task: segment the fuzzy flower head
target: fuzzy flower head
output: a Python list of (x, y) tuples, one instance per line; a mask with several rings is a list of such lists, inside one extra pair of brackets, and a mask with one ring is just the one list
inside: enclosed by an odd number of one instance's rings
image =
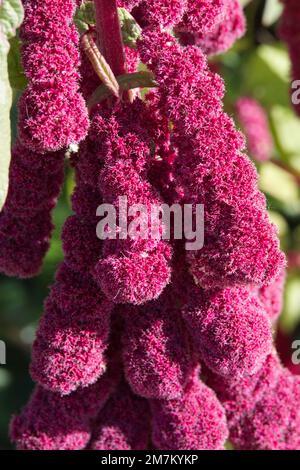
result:
[(138, 308), (129, 308), (126, 313), (125, 328), (123, 336), (123, 359), (126, 378), (134, 392), (147, 398), (168, 399), (173, 399), (180, 396), (194, 366), (194, 359), (190, 339), (178, 310), (173, 306), (171, 292), (165, 292), (159, 300)]
[(180, 398), (172, 400), (155, 400), (151, 401), (152, 418), (152, 438), (155, 448), (162, 450), (218, 450), (222, 449), (228, 434), (224, 410), (218, 401), (213, 391), (211, 390), (198, 379), (196, 372), (187, 385), (183, 394)]
[(106, 360), (104, 356), (110, 330), (110, 322), (111, 304), (102, 297), (90, 280), (84, 280), (82, 276), (75, 276), (66, 266), (62, 265), (50, 296), (46, 301), (44, 315), (41, 321), (33, 347), (31, 370), (32, 377), (46, 388), (64, 395), (67, 395), (81, 386), (86, 386), (93, 383), (106, 371)]
[(214, 55), (223, 53), (230, 49), (237, 39), (241, 38), (245, 34), (246, 28), (246, 21), (241, 4), (238, 0), (227, 0), (226, 3), (224, 15), (221, 20), (211, 31), (206, 34), (201, 32), (195, 34), (191, 42), (200, 47), (203, 52), (208, 55)]
[(205, 236), (206, 243), (201, 250), (191, 252), (187, 255), (192, 275), (200, 286), (207, 289), (227, 285), (251, 283), (261, 285), (266, 285), (272, 282), (283, 268), (285, 261), (284, 255), (280, 252), (277, 231), (268, 218), (265, 199), (257, 187), (257, 173), (247, 157), (241, 153), (243, 146), (243, 140), (230, 119), (223, 111), (222, 102), (224, 88), (221, 79), (208, 69), (205, 57), (200, 50), (194, 47), (181, 48), (172, 37), (166, 33), (147, 31), (139, 43), (139, 50), (142, 59), (154, 73), (159, 86), (162, 112), (173, 122), (173, 141), (178, 153), (174, 165), (174, 179), (187, 201), (206, 205)]
[(136, 8), (132, 12), (135, 17), (141, 26), (144, 27), (169, 28), (180, 22), (185, 11), (187, 6), (187, 0), (142, 0)]
[(271, 159), (273, 147), (273, 142), (266, 112), (260, 104), (255, 99), (244, 97), (237, 100), (236, 107), (237, 115), (240, 123), (246, 136), (249, 150), (254, 159), (258, 161), (265, 161)]
[(78, 93), (79, 83), (79, 54), (78, 49), (79, 37), (75, 27), (72, 23), (76, 5), (74, 0), (66, 0), (62, 8), (61, 1), (57, 0), (38, 1), (28, 0), (25, 3), (25, 16), (20, 32), (20, 36), (23, 42), (22, 51), (22, 58), (25, 73), (29, 83), (27, 88), (20, 100), (19, 109), (19, 136), (25, 146), (39, 152), (55, 151), (67, 147), (71, 144), (80, 142), (86, 135), (89, 123), (87, 109), (82, 96)]
[(11, 423), (10, 432), (11, 438), (16, 444), (18, 450), (80, 450), (85, 448), (91, 437), (91, 426), (90, 421), (101, 409), (108, 399), (113, 389), (113, 383), (111, 377), (107, 376), (88, 388), (80, 389), (67, 397), (61, 397), (59, 394), (48, 391), (37, 385), (30, 399), (30, 400), (19, 416), (14, 416)]
[(276, 385), (273, 390), (268, 390), (260, 401), (256, 405), (251, 413), (245, 415), (239, 424), (233, 429), (232, 436), (232, 442), (238, 449), (263, 450), (299, 450), (300, 446), (300, 434), (299, 430), (300, 420), (299, 406), (300, 388), (300, 384), (299, 377), (293, 375), (288, 371), (283, 369)]
[(210, 32), (223, 20), (226, 9), (226, 0), (187, 0), (187, 6), (182, 21), (177, 26), (177, 30), (192, 33), (201, 33), (206, 34)]
[(144, 450), (148, 448), (149, 432), (149, 411), (147, 401), (134, 395), (125, 383), (121, 383), (104, 408), (101, 412), (95, 426), (90, 446), (91, 450)]
[(250, 294), (246, 288), (229, 288), (219, 291), (200, 294), (194, 293), (191, 305), (183, 309), (183, 313), (202, 358), (206, 365), (216, 373), (223, 376), (245, 376), (257, 372), (264, 362), (272, 347), (272, 337), (270, 321), (256, 298)]
[(101, 144), (98, 148), (98, 158), (104, 162), (99, 175), (98, 187), (105, 203), (114, 204), (117, 212), (120, 197), (126, 195), (128, 205), (144, 204), (147, 213), (143, 220), (146, 226), (146, 237), (140, 229), (133, 237), (128, 233), (124, 239), (108, 239), (103, 242), (103, 258), (95, 265), (94, 278), (108, 298), (117, 303), (130, 303), (139, 305), (151, 300), (157, 299), (168, 283), (171, 275), (170, 260), (172, 253), (171, 247), (166, 241), (151, 236), (150, 220), (148, 215), (153, 204), (159, 205), (161, 201), (160, 195), (149, 181), (147, 173), (151, 163), (152, 153), (156, 155), (156, 142), (153, 137), (158, 135), (160, 144), (160, 133), (152, 131), (158, 129), (158, 124), (148, 110), (147, 105), (137, 98), (132, 105), (121, 104), (108, 113), (105, 109), (99, 109), (94, 118), (91, 130), (91, 137)]

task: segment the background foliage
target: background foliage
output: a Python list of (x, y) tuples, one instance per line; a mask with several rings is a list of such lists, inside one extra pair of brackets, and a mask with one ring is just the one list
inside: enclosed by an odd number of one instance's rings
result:
[[(289, 73), (290, 65), (289, 59), (285, 46), (276, 38), (276, 24), (281, 11), (279, 0), (241, 0), (245, 5), (248, 22), (248, 31), (246, 36), (236, 44), (232, 50), (214, 60), (215, 66), (227, 83), (226, 109), (233, 114), (234, 104), (239, 96), (250, 95), (259, 100), (265, 107), (268, 113), (275, 143), (273, 161), (260, 164), (258, 169), (260, 174), (260, 186), (267, 196), (272, 219), (279, 227), (281, 243), (288, 256), (290, 263), (285, 292), (285, 307), (278, 326), (277, 341), (282, 359), (296, 373), (300, 373), (300, 368), (291, 365), (292, 341), (300, 338), (300, 143), (300, 119), (296, 117), (291, 106), (289, 91), (290, 85)], [(0, 366), (0, 449), (7, 449), (10, 445), (8, 439), (8, 424), (12, 413), (18, 410), (27, 400), (33, 386), (28, 373), (31, 345), (42, 309), (43, 300), (52, 281), (55, 269), (62, 258), (60, 235), (61, 226), (67, 215), (71, 212), (69, 198), (73, 185), (73, 176), (70, 169), (66, 167), (67, 181), (55, 212), (56, 229), (53, 236), (50, 250), (45, 260), (42, 273), (35, 279), (23, 281), (0, 276), (0, 339), (7, 343), (7, 364)], [(15, 37), (10, 39), (10, 49), (8, 59), (10, 83), (13, 89), (13, 106), (11, 111), (12, 131), (13, 139), (15, 138), (17, 113), (16, 103), (25, 83), (19, 57), (19, 39)]]

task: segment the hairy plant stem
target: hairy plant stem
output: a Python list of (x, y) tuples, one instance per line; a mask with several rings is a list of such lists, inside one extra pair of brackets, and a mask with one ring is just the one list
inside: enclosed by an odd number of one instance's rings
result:
[(118, 76), (126, 73), (126, 64), (123, 44), (116, 0), (94, 0), (95, 4), (96, 20), (96, 27), (99, 46), (101, 52), (110, 66), (115, 76)]

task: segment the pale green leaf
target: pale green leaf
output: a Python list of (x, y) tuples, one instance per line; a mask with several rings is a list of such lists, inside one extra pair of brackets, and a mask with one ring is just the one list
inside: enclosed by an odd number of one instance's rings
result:
[(285, 304), (283, 313), (280, 318), (280, 324), (283, 331), (287, 334), (291, 334), (300, 321), (300, 279), (296, 277), (292, 277), (287, 280), (285, 291)]
[(290, 154), (291, 155), (295, 154), (299, 159), (300, 155), (300, 120), (295, 114), (292, 108), (291, 108), (276, 105), (271, 108), (270, 114), (270, 118), (272, 123), (273, 130), (276, 135), (276, 139), (280, 146), (283, 150), (286, 155)]
[(5, 53), (1, 52), (0, 55), (0, 130), (1, 136), (0, 143), (1, 141), (0, 150), (0, 211), (5, 203), (8, 189), (9, 177), (9, 169), (11, 153), (11, 137), (10, 116), (10, 112), (12, 101), (12, 91), (10, 86), (8, 74), (7, 57)]
[(282, 47), (267, 45), (260, 46), (252, 53), (244, 67), (242, 81), (242, 93), (252, 95), (258, 99), (263, 105), (270, 106), (274, 104), (274, 97), (276, 97), (276, 103), (285, 106), (290, 106), (289, 86), (290, 66), (290, 60), (287, 51)]
[(281, 15), (283, 8), (283, 4), (279, 1), (281, 0), (267, 0), (266, 6), (264, 12), (262, 21), (265, 26), (270, 26), (276, 22), (279, 18)]
[(260, 180), (259, 178), (260, 189), (274, 197), (280, 201), (287, 203), (291, 206), (294, 204), (295, 206), (298, 205), (299, 192), (297, 183), (294, 178), (289, 173), (270, 162), (266, 162), (261, 166), (260, 173)]
[(121, 27), (123, 40), (124, 44), (135, 49), (137, 41), (141, 35), (141, 31), (142, 31), (140, 27), (131, 14), (124, 8), (118, 8), (119, 19)]
[(90, 24), (91, 25), (95, 25), (95, 9), (94, 2), (92, 1), (88, 1), (80, 5), (76, 12), (74, 21), (78, 29), (81, 33), (87, 31)]
[(14, 37), (16, 30), (20, 25), (23, 20), (24, 13), (22, 4), (21, 0), (2, 0), (0, 7), (0, 27), (3, 34), (8, 38)]
[(0, 211), (5, 202), (7, 196), (9, 179), (9, 170), (11, 154), (11, 136), (10, 113), (12, 102), (12, 91), (9, 80), (8, 63), (9, 44), (8, 39), (13, 37), (17, 28), (20, 24), (23, 18), (23, 8), (20, 0), (2, 0), (0, 4), (0, 133), (1, 137), (0, 156)]

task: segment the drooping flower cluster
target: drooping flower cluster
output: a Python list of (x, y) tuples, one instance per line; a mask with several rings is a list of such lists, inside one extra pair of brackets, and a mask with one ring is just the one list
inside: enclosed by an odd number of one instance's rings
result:
[[(105, 193), (104, 176), (113, 131), (118, 143), (128, 136), (137, 145), (137, 135), (140, 139), (152, 136), (151, 146), (154, 156), (145, 150), (145, 144), (131, 148), (129, 153), (125, 146), (121, 163), (125, 163), (127, 171), (123, 170), (119, 183), (127, 186), (129, 201), (131, 194), (143, 194), (147, 197), (147, 191), (137, 193), (138, 186), (130, 186), (138, 168), (146, 170), (159, 149), (163, 150), (165, 134), (159, 119), (147, 112), (147, 105), (136, 98), (135, 103), (118, 105), (112, 110), (102, 106), (95, 111), (88, 140), (82, 144), (80, 155), (75, 161), (77, 185), (72, 199), (75, 215), (67, 220), (63, 232), (65, 259), (59, 270), (45, 305), (45, 310), (33, 348), (31, 371), (34, 378), (47, 392), (47, 397), (56, 397), (58, 411), (63, 407), (67, 398), (75, 397), (84, 386), (88, 396), (90, 389), (105, 380), (105, 371), (115, 367), (107, 350), (112, 304), (102, 295), (99, 286), (94, 290), (93, 276), (98, 279), (99, 265), (106, 250), (105, 243), (97, 239), (93, 218), (101, 197), (95, 188), (99, 187), (104, 195), (109, 198), (120, 187), (113, 184), (112, 171), (108, 180), (110, 192)], [(188, 332), (173, 302), (171, 287), (158, 300), (141, 307), (131, 306), (117, 307), (114, 316), (123, 319), (124, 325), (119, 329), (113, 326), (110, 331), (118, 337), (114, 342), (110, 337), (113, 351), (118, 350), (121, 342), (122, 361), (124, 365), (123, 380), (100, 413), (88, 447), (95, 449), (139, 449), (148, 447), (151, 434), (157, 448), (163, 448), (163, 434), (171, 432), (169, 448), (221, 448), (227, 436), (225, 416), (213, 392), (201, 384), (195, 371), (197, 362)], [(84, 436), (73, 433), (72, 420), (63, 423), (70, 437), (63, 444), (54, 438), (51, 426), (43, 415), (42, 421), (34, 418), (35, 394), (22, 414), (12, 422), (12, 436), (19, 448), (41, 448), (43, 436), (47, 436), (45, 448), (82, 448), (86, 446), (90, 427), (86, 416), (79, 415), (79, 430), (84, 429)], [(175, 416), (183, 425), (197, 404), (207, 402), (207, 406), (198, 410), (193, 419), (193, 431), (184, 426), (179, 435), (169, 430)], [(125, 274), (124, 279), (137, 297), (128, 300), (135, 304), (137, 298), (144, 302), (149, 294), (148, 290), (135, 290), (136, 281)], [(162, 275), (158, 269), (147, 278), (141, 279), (141, 286), (148, 282), (155, 286)], [(139, 256), (141, 243), (145, 251), (150, 241), (138, 240), (130, 247), (133, 254)], [(144, 126), (130, 118), (138, 111)], [(154, 110), (156, 98), (149, 95), (149, 109)], [(44, 411), (51, 421), (53, 408)], [(124, 259), (126, 267), (127, 259), (122, 256), (118, 259), (121, 267)], [(112, 300), (121, 301), (116, 296), (117, 292), (113, 289)], [(212, 431), (213, 440), (207, 441), (208, 431)], [(151, 186), (142, 180), (143, 188)], [(150, 427), (150, 414), (155, 424)], [(157, 241), (153, 241), (152, 249), (156, 249)], [(124, 378), (131, 387), (132, 392), (124, 382)], [(150, 252), (149, 260), (156, 256)], [(59, 416), (57, 427), (62, 422)], [(166, 248), (169, 257), (171, 249)], [(132, 165), (134, 173), (129, 171)]]
[(257, 188), (257, 176), (255, 168), (243, 153), (244, 143), (242, 136), (235, 130), (233, 121), (223, 112), (221, 99), (223, 95), (223, 81), (208, 69), (204, 55), (195, 47), (181, 48), (168, 33), (150, 32), (145, 33), (140, 45), (141, 58), (155, 74), (160, 87), (161, 100), (160, 105), (173, 124), (173, 140), (179, 151), (174, 170), (178, 184), (184, 192), (184, 199), (189, 202), (205, 204), (206, 211), (205, 222), (206, 245), (200, 250), (187, 253), (191, 271), (196, 280), (202, 287), (211, 288), (235, 284), (252, 283), (260, 285), (269, 284), (279, 273), (284, 263), (284, 256), (279, 250), (275, 227), (270, 222), (267, 214), (265, 199)]
[(133, 13), (142, 27), (151, 26), (168, 28), (173, 26), (178, 23), (181, 19), (186, 9), (188, 0), (166, 0), (162, 2), (161, 0), (141, 0), (136, 8), (133, 9)]
[(94, 384), (89, 387), (81, 388), (66, 397), (37, 385), (29, 401), (21, 415), (13, 417), (11, 424), (11, 436), (20, 450), (77, 450), (84, 449), (88, 444), (92, 436), (94, 418), (105, 405), (109, 397), (115, 390), (120, 380), (119, 367), (116, 362), (112, 360), (112, 367)]
[(286, 369), (282, 367), (275, 352), (272, 352), (267, 358), (262, 368), (255, 374), (242, 380), (236, 379), (222, 379), (218, 376), (209, 376), (209, 385), (213, 387), (226, 410), (228, 424), (230, 431), (230, 439), (235, 447), (242, 450), (250, 449), (255, 450), (292, 450), (299, 449), (300, 443), (299, 429), (300, 415), (298, 403), (300, 391), (300, 384), (299, 377), (293, 375)]
[(22, 51), (22, 58), (25, 74), (29, 82), (28, 86), (20, 101), (19, 108), (20, 115), (19, 122), (19, 134), (24, 145), (38, 152), (55, 151), (77, 143), (85, 137), (88, 125), (88, 118), (85, 103), (82, 97), (78, 92), (78, 82), (79, 76), (77, 70), (79, 65), (78, 40), (78, 34), (72, 22), (76, 4), (75, 0), (37, 0), (26, 0), (24, 4), (25, 16), (20, 33), (23, 44)]
[[(107, 120), (100, 115), (94, 119), (95, 132), (103, 147), (103, 154), (98, 156), (104, 163), (99, 178), (98, 184), (105, 203), (109, 203), (118, 206), (118, 198), (126, 195), (128, 206), (143, 204), (147, 209), (147, 214), (141, 214), (139, 232), (136, 237), (116, 240), (105, 240), (103, 250), (104, 258), (97, 263), (94, 277), (107, 296), (117, 303), (124, 303), (141, 304), (158, 297), (170, 279), (170, 273), (169, 260), (171, 256), (171, 249), (167, 243), (160, 239), (153, 239), (150, 232), (151, 228), (148, 214), (152, 206), (162, 203), (158, 194), (147, 179), (147, 168), (151, 160), (151, 143), (155, 145), (154, 136), (151, 127), (151, 117), (141, 100), (137, 99), (127, 107), (123, 105), (118, 111)], [(142, 233), (144, 225), (147, 233)], [(155, 147), (153, 151), (155, 156), (157, 151)]]
[(293, 85), (291, 92), (296, 95), (293, 101), (294, 108), (298, 115), (300, 115), (299, 90), (300, 70), (299, 60), (300, 46), (299, 32), (300, 10), (300, 6), (298, 0), (281, 0), (284, 5), (284, 10), (281, 19), (279, 31), (280, 36), (287, 44), (289, 51), (292, 64), (292, 78), (295, 82), (295, 88)]
[(45, 155), (39, 154), (25, 147), (21, 142), (16, 142), (12, 154), (12, 160), (10, 168), (10, 183), (8, 195), (4, 208), (0, 215), (0, 271), (9, 276), (17, 276), (23, 278), (31, 277), (39, 271), (45, 254), (48, 249), (50, 236), (53, 228), (51, 217), (51, 211), (55, 205), (63, 181), (64, 169), (64, 152), (60, 151)]
[[(213, 55), (222, 53), (229, 49), (237, 39), (239, 39), (245, 32), (245, 19), (240, 2), (237, 0), (218, 0), (214, 2), (209, 1), (208, 3), (206, 16), (199, 15), (204, 9), (199, 7), (196, 11), (198, 19), (203, 21), (194, 23), (190, 23), (190, 15), (188, 10), (185, 16), (186, 20), (178, 26), (177, 31), (183, 45), (193, 44), (201, 48), (204, 53), (208, 55)], [(201, 0), (199, 3), (203, 3)], [(204, 25), (203, 20), (205, 20)]]
[[(271, 323), (279, 314), (285, 259), (280, 251), (275, 229), (268, 219), (265, 199), (257, 187), (257, 174), (254, 166), (244, 153), (244, 138), (236, 129), (231, 118), (224, 113), (222, 102), (224, 87), (221, 78), (210, 71), (203, 51), (199, 47), (181, 45), (163, 28), (178, 24), (193, 32), (211, 31), (232, 13), (227, 2), (218, 0), (176, 2), (167, 1), (143, 2), (126, 2), (145, 28), (137, 46), (140, 60), (154, 73), (158, 88), (141, 100), (137, 95), (133, 101), (125, 93), (124, 100), (112, 98), (92, 108), (89, 133), (73, 160), (76, 176), (76, 186), (72, 198), (73, 215), (66, 221), (62, 236), (65, 256), (49, 294), (33, 348), (31, 372), (38, 384), (28, 405), (12, 422), (11, 434), (19, 449), (55, 449), (136, 450), (152, 448), (163, 450), (217, 450), (223, 448), (228, 435), (235, 446), (242, 449), (300, 449), (298, 400), (300, 393), (300, 382), (282, 367), (273, 349)], [(135, 231), (135, 238), (109, 238), (111, 227), (101, 231), (105, 239), (98, 240), (96, 210), (101, 202), (114, 205), (117, 217), (122, 213), (118, 202), (125, 195), (129, 206), (142, 204), (147, 208), (164, 203), (205, 204), (205, 242), (202, 250), (186, 251), (183, 240), (151, 238), (148, 216), (139, 217), (139, 227), (143, 226), (146, 231)], [(84, 83), (90, 72), (84, 65), (83, 87), (85, 98), (89, 97), (97, 85)], [(150, 14), (153, 3), (157, 6), (157, 17)], [(164, 228), (162, 223), (157, 231), (161, 235)], [(200, 379), (202, 371), (207, 383)], [(272, 437), (274, 422), (276, 435)]]
[(45, 309), (33, 348), (31, 371), (33, 378), (46, 388), (64, 395), (76, 390), (79, 386), (83, 387), (93, 383), (104, 373), (106, 366), (104, 354), (107, 347), (110, 328), (110, 320), (113, 304), (108, 301), (94, 281), (92, 271), (101, 255), (102, 243), (96, 236), (96, 210), (102, 200), (97, 187), (93, 185), (94, 180), (87, 180), (88, 163), (92, 161), (92, 173), (94, 177), (99, 173), (101, 166), (95, 157), (93, 142), (87, 141), (82, 145), (78, 166), (82, 170), (77, 175), (77, 185), (72, 198), (72, 204), (75, 215), (70, 216), (65, 223), (62, 234), (63, 246), (65, 258), (56, 275), (56, 281), (52, 287), (48, 298), (45, 304)]
[(6, 274), (22, 277), (30, 277), (38, 273), (48, 246), (53, 227), (51, 220), (51, 211), (55, 205), (63, 182), (64, 153), (68, 145), (79, 142), (87, 134), (88, 118), (85, 103), (78, 91), (79, 74), (77, 70), (79, 66), (78, 35), (72, 22), (76, 2), (72, 0), (60, 1), (35, 1), (24, 1), (25, 17), (20, 33), (22, 41), (22, 61), (29, 84), (19, 103), (19, 137), (12, 153), (9, 194), (3, 211), (0, 216), (0, 270)]
[(185, 12), (181, 22), (177, 26), (177, 30), (192, 33), (209, 33), (224, 19), (227, 0), (187, 0)]
[(246, 97), (241, 97), (236, 103), (236, 110), (238, 119), (245, 134), (247, 139), (247, 145), (250, 153), (253, 158), (258, 161), (264, 161), (268, 160), (272, 157), (273, 141), (268, 121), (267, 115), (264, 109), (257, 101), (252, 98)]

